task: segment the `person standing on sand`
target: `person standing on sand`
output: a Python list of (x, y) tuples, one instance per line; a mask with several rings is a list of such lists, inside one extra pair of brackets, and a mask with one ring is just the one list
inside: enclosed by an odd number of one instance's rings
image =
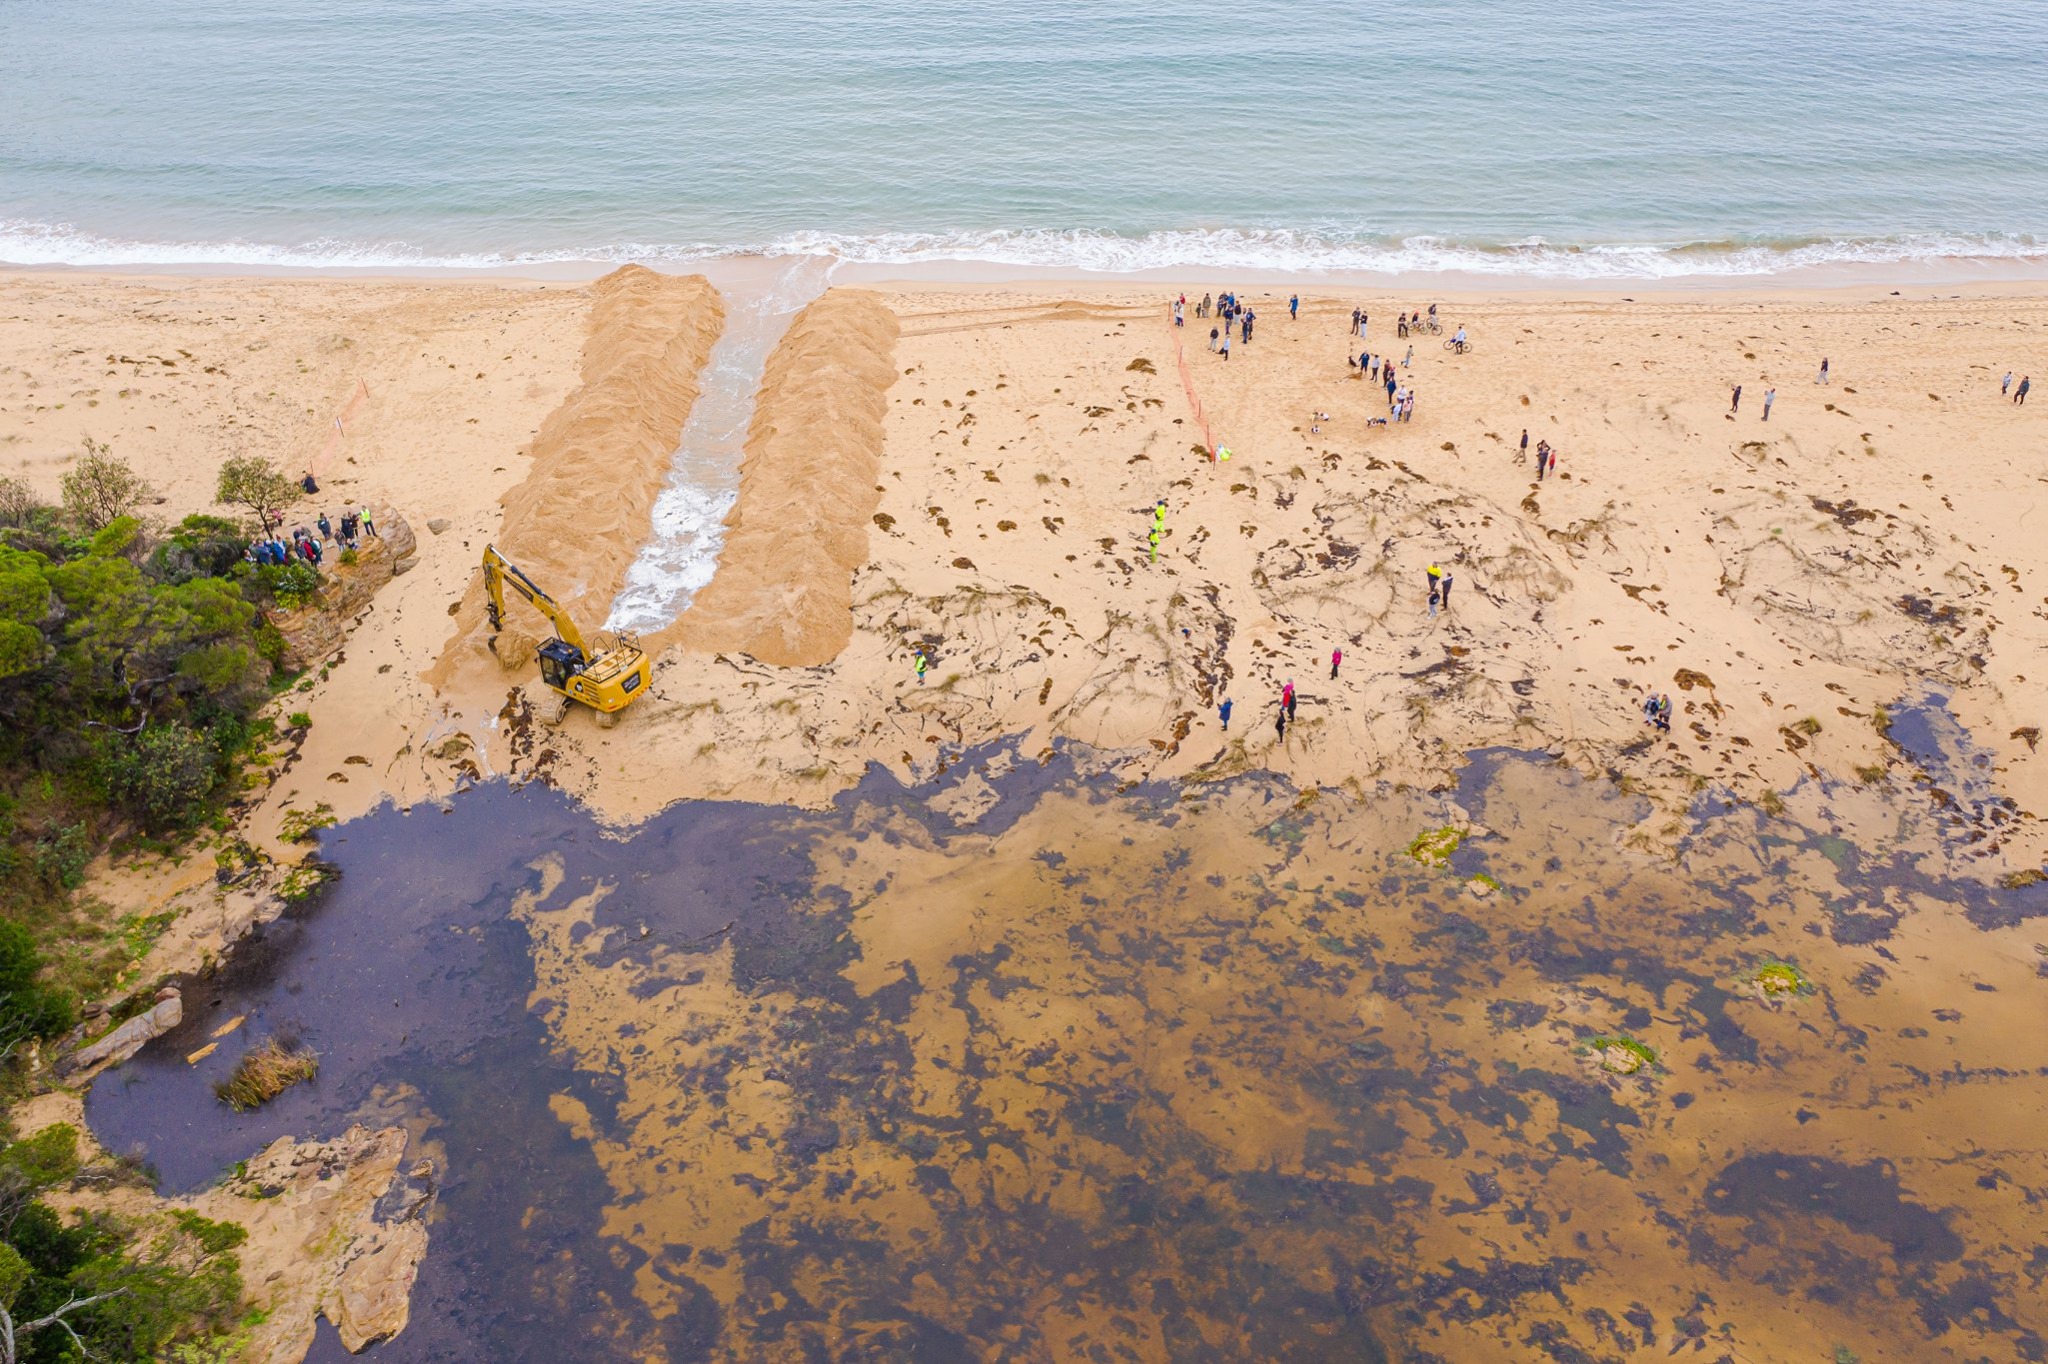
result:
[(914, 670), (919, 686), (924, 685), (928, 664), (927, 659), (922, 649), (920, 648), (913, 651)]
[(2023, 375), (2014, 393), (2013, 401), (2014, 405), (2024, 405), (2028, 393), (2030, 389), (2030, 377)]
[(1766, 390), (1763, 400), (1763, 411), (1762, 420), (1767, 423), (1770, 418), (1770, 412), (1775, 400), (1775, 388)]
[(1176, 328), (1184, 326), (1184, 309), (1185, 303), (1184, 298), (1174, 302), (1172, 309), (1173, 324)]
[(1530, 443), (1528, 430), (1525, 427), (1522, 431), (1520, 441), (1520, 452), (1522, 457), (1526, 458), (1529, 452)]
[(1369, 314), (1362, 311), (1359, 318), (1358, 334), (1361, 340), (1367, 339), (1369, 332)]
[(1353, 308), (1351, 316), (1351, 335), (1358, 335), (1361, 315), (1361, 310), (1357, 308)]
[(1231, 335), (1227, 329), (1222, 336), (1221, 345), (1221, 353), (1223, 360), (1227, 362), (1230, 357), (1232, 342)]
[(1408, 347), (1402, 363), (1402, 369), (1411, 368), (1414, 349), (1413, 345)]
[(1298, 699), (1293, 680), (1289, 677), (1283, 689), (1283, 704), (1288, 719), (1291, 723), (1296, 717)]
[(1234, 703), (1230, 698), (1224, 698), (1219, 707), (1219, 715), (1222, 731), (1227, 734)]
[(1289, 300), (1290, 320), (1298, 320), (1298, 314), (1299, 300), (1298, 295), (1291, 295)]
[(1428, 590), (1428, 600), (1433, 615), (1440, 596), (1440, 581), (1443, 575), (1443, 571), (1441, 567), (1431, 562), (1426, 569), (1426, 579)]
[(1330, 676), (1333, 681), (1338, 678), (1343, 656), (1341, 647), (1332, 650)]
[(1212, 326), (1209, 338), (1209, 350), (1214, 353), (1218, 347), (1218, 337), (1219, 333), (1217, 328)]
[(1276, 737), (1284, 743), (1288, 714), (1284, 701), (1279, 708), (1276, 717)]
[(1442, 578), (1440, 586), (1441, 603), (1444, 609), (1448, 610), (1449, 597), (1454, 580), (1454, 576), (1446, 571)]
[(1733, 386), (1730, 415), (1734, 415), (1738, 411), (1743, 388), (1739, 383)]
[(2013, 378), (2012, 372), (2008, 371), (2004, 376), (2001, 383), (2001, 396), (2008, 396)]
[(1213, 307), (1213, 302), (1210, 294), (1206, 293), (1198, 309), (1197, 316), (1202, 319), (1209, 316)]
[(1828, 385), (1830, 381), (1830, 362), (1828, 358), (1824, 357), (1820, 367), (1817, 383), (1821, 385)]

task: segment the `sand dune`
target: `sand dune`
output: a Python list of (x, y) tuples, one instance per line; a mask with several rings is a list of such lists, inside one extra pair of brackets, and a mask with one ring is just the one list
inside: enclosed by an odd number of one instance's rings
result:
[[(675, 277), (627, 265), (590, 285), (592, 304), (579, 386), (547, 420), (534, 443), (534, 463), (525, 481), (507, 493), (495, 544), (589, 631), (601, 623), (651, 525), (651, 508), (667, 477), (683, 423), (698, 395), (698, 375), (723, 324), (724, 310), (716, 291), (700, 276)], [(429, 679), (446, 687), (459, 665), (488, 644), (480, 575), (463, 598), (456, 635)], [(521, 607), (507, 623), (496, 652), (507, 670), (531, 671), (533, 646), (548, 633), (545, 621)]]
[(877, 295), (863, 291), (832, 291), (804, 309), (766, 365), (740, 473), (739, 500), (725, 522), (725, 540), (716, 575), (673, 628), (651, 640), (653, 646), (673, 641), (700, 652), (739, 651), (776, 666), (812, 667), (834, 659), (852, 636), (851, 576), (868, 558), (869, 521), (881, 490), (876, 486), (898, 322)]

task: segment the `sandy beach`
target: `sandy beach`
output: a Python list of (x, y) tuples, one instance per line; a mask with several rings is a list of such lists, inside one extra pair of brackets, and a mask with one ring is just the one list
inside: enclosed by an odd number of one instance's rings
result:
[[(612, 734), (576, 714), (549, 742), (548, 776), (619, 820), (708, 794), (816, 805), (876, 762), (925, 771), (941, 748), (1011, 735), (1078, 738), (1148, 776), (1266, 766), (1312, 784), (1445, 781), (1474, 747), (1550, 747), (1580, 767), (1680, 795), (1709, 782), (1751, 801), (1818, 770), (1844, 775), (1885, 763), (1873, 712), (1914, 688), (1937, 686), (1998, 756), (2000, 781), (2029, 810), (2044, 801), (2029, 680), (2048, 668), (2031, 488), (2045, 478), (2032, 412), (1999, 397), (2003, 372), (2026, 373), (2043, 297), (1752, 296), (1448, 299), (1444, 317), (1471, 330), (1472, 355), (1392, 337), (1400, 298), (1310, 295), (1293, 322), (1281, 294), (1255, 293), (1255, 339), (1221, 362), (1196, 319), (1176, 336), (1160, 294), (1096, 285), (1052, 290), (904, 288), (828, 292), (789, 333), (761, 391), (724, 567), (692, 611), (659, 636), (656, 693)], [(211, 474), (226, 455), (260, 447), (295, 467), (317, 459), (359, 380), (368, 391), (322, 477), (340, 500), (386, 500), (423, 529), (422, 571), (392, 585), (313, 694), (314, 733), (296, 774), (271, 800), (327, 800), (344, 813), (437, 795), (452, 778), (422, 750), (459, 731), (494, 773), (522, 771), (496, 715), (531, 669), (505, 668), (482, 646), (475, 556), (493, 538), (587, 623), (601, 620), (664, 470), (660, 434), (686, 412), (721, 313), (715, 297), (672, 280), (657, 323), (610, 315), (585, 287), (9, 277), (0, 464), (48, 490), (88, 433), (137, 463), (162, 490), (164, 516), (209, 509)], [(1385, 396), (1344, 364), (1347, 352), (1412, 347), (1413, 421), (1368, 429)], [(1645, 745), (1644, 691), (1673, 696), (1673, 731)], [(1437, 561), (1456, 578), (1450, 609), (1430, 617), (1423, 570)], [(1559, 452), (1555, 472), (1539, 484), (1518, 446), (1524, 429)], [(1300, 691), (1299, 724), (1279, 742), (1271, 710), (1289, 677)], [(620, 376), (620, 358), (636, 346), (662, 352), (656, 370)], [(1151, 506), (1169, 505), (1159, 562), (1146, 561)], [(531, 615), (513, 620), (515, 663), (544, 626)], [(1358, 306), (1372, 318), (1363, 345), (1346, 334)], [(1237, 704), (1227, 740), (1214, 710), (1226, 695)], [(2023, 829), (2013, 865), (2039, 861)]]
[[(1258, 324), (1226, 361), (1209, 350), (1209, 318), (1171, 325), (1172, 290), (1124, 283), (861, 282), (808, 304), (766, 366), (718, 575), (674, 624), (649, 636), (654, 686), (611, 730), (577, 709), (555, 730), (532, 721), (536, 615), (516, 615), (493, 647), (483, 615), (477, 556), (495, 542), (592, 628), (620, 589), (728, 306), (707, 282), (628, 268), (589, 285), (0, 274), (0, 469), (49, 494), (86, 437), (107, 442), (155, 484), (165, 519), (208, 510), (220, 461), (247, 452), (316, 471), (324, 490), (296, 515), (351, 502), (393, 506), (419, 534), (418, 569), (385, 585), (338, 655), (290, 699), (314, 721), (292, 761), (251, 797), (243, 831), (287, 860), (305, 852), (275, 839), (288, 812), (326, 804), (339, 819), (440, 801), (484, 778), (545, 779), (622, 831), (684, 800), (825, 809), (880, 767), (911, 789), (944, 778), (945, 813), (971, 824), (1001, 781), (951, 770), (965, 751), (1074, 752), (1121, 789), (1264, 773), (1363, 807), (1443, 800), (1479, 750), (1537, 751), (1629, 803), (1559, 818), (1628, 858), (1675, 903), (1689, 813), (1701, 800), (1849, 823), (1881, 799), (1924, 800), (1929, 782), (1886, 734), (1898, 706), (1937, 694), (1985, 755), (1975, 778), (2010, 803), (1937, 857), (1985, 884), (2041, 868), (2048, 770), (2038, 752), (2048, 677), (2048, 550), (2035, 517), (2048, 471), (2040, 408), (2001, 395), (2001, 376), (2048, 378), (2048, 287), (1609, 293), (1446, 296), (1343, 290), (1246, 288)], [(564, 1050), (601, 1054), (618, 1012), (669, 987), (659, 971), (580, 977), (570, 934), (603, 895), (537, 917), (546, 889), (524, 901)], [(219, 894), (195, 862), (99, 868), (93, 888), (115, 904), (190, 911), (156, 949), (148, 974), (192, 972), (225, 949)], [(2017, 922), (1947, 947), (1915, 939), (1942, 981), (2028, 982), (2039, 931)], [(706, 1193), (650, 1187), (642, 1150), (598, 1140), (600, 1158), (625, 1204), (674, 1197), (701, 1221)], [(893, 858), (848, 845), (843, 880), (951, 885), (922, 846)], [(630, 1063), (642, 1139), (694, 1102)], [(1386, 395), (1346, 360), (1384, 354), (1417, 397), (1412, 420), (1385, 426)], [(931, 925), (888, 946), (932, 975), (965, 946)], [(1758, 1296), (1758, 1358), (1791, 1358), (1799, 1320)], [(1692, 1139), (1735, 1147), (1751, 1116), (1731, 1098)], [(1090, 813), (1063, 805), (1041, 817), (1046, 845), (1084, 837)], [(1444, 334), (1395, 338), (1398, 312), (1438, 302)], [(664, 1236), (615, 1208), (612, 1230), (658, 1257)], [(2042, 1172), (2038, 1138), (2001, 1134), (2014, 1166)], [(1218, 1110), (1216, 1141), (1246, 1152), (1254, 1126)], [(1430, 610), (1424, 570), (1437, 564), (1455, 579), (1448, 605)], [(1477, 1327), (1435, 1347), (1481, 1359), (1493, 1338)], [(1362, 878), (1368, 870), (1334, 833), (1322, 863)], [(1614, 1223), (1615, 1254), (1654, 1261), (1658, 1248)], [(1643, 696), (1669, 694), (1671, 730), (1645, 725)], [(1827, 947), (1841, 986), (1871, 950)], [(1626, 1287), (1610, 1281), (1582, 1300), (1625, 1312)], [(679, 1307), (650, 1269), (640, 1285), (665, 1316)], [(1108, 1330), (1100, 1303), (1072, 1314), (1075, 1330)], [(1974, 1032), (1967, 1061), (1992, 1065), (1998, 1043)], [(1299, 709), (1283, 736), (1274, 715), (1289, 681)], [(1520, 442), (1557, 451), (1541, 480)], [(1162, 498), (1166, 528), (1154, 560), (1146, 536)], [(673, 1149), (687, 1163), (715, 1160), (694, 1137)], [(687, 1002), (703, 1018), (736, 1001), (711, 994)], [(1710, 1161), (1666, 1151), (1707, 1184)], [(1795, 941), (1799, 915), (1787, 909), (1770, 927)], [(709, 1278), (730, 1306), (739, 1272)]]

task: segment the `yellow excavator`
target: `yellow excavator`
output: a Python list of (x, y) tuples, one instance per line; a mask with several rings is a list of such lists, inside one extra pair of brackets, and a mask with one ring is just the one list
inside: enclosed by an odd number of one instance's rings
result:
[(541, 718), (547, 724), (558, 724), (573, 701), (590, 706), (602, 728), (614, 725), (623, 709), (646, 693), (651, 672), (650, 662), (636, 637), (622, 632), (600, 640), (594, 653), (567, 612), (492, 546), (485, 547), (482, 562), (489, 621), (494, 635), (503, 629), (504, 590), (507, 585), (547, 618), (557, 636), (537, 646), (542, 682), (557, 696), (544, 698), (553, 705), (541, 707)]

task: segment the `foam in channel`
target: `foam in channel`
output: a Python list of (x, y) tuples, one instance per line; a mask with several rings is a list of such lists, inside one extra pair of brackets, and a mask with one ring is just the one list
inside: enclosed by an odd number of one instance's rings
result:
[(767, 359), (797, 313), (826, 288), (834, 261), (803, 255), (792, 260), (764, 287), (728, 298), (727, 322), (701, 377), (700, 395), (683, 430), (668, 483), (653, 505), (649, 540), (628, 570), (604, 628), (648, 634), (673, 622), (712, 578), (724, 538), (724, 521), (736, 501), (740, 463)]

